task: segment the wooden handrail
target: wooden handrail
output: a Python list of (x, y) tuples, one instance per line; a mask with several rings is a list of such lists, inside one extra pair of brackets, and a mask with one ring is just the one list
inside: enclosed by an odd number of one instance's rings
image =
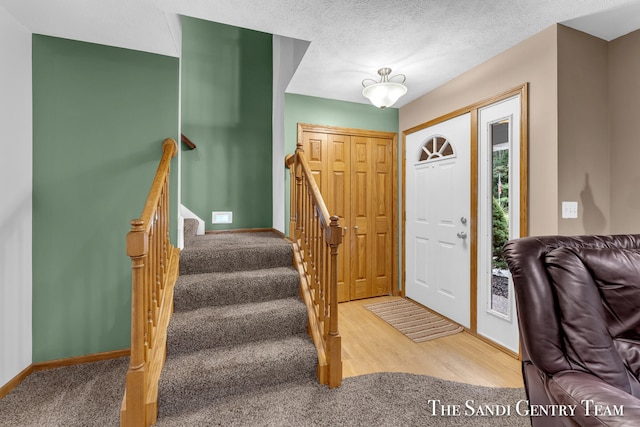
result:
[(195, 143), (194, 143), (187, 137), (183, 134), (181, 134), (181, 141), (186, 144), (189, 148), (191, 150), (197, 148)]
[(321, 384), (328, 384), (331, 388), (340, 386), (342, 377), (341, 340), (338, 329), (338, 301), (337, 297), (338, 249), (342, 241), (342, 230), (338, 222), (338, 217), (330, 215), (312, 173), (300, 143), (294, 154), (286, 157), (285, 164), (290, 169), (291, 187), (291, 204), (289, 236), (294, 246), (294, 260), (301, 278), (301, 294), (307, 307), (310, 333), (318, 353), (318, 378)]
[(172, 139), (164, 139), (162, 146), (163, 154), (142, 212), (140, 218), (131, 221), (131, 229), (127, 235), (126, 241), (127, 255), (132, 259), (132, 306), (131, 329), (131, 351), (130, 362), (126, 378), (126, 386), (120, 413), (120, 425), (128, 427), (147, 427), (156, 423), (158, 382), (166, 354), (166, 331), (173, 308), (173, 290), (178, 274), (179, 250), (172, 245), (169, 238), (169, 179), (171, 158), (177, 154), (177, 143)]

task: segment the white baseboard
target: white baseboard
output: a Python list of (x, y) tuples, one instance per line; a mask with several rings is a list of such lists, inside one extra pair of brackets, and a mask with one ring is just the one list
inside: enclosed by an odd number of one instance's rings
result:
[(199, 217), (181, 203), (178, 216), (178, 247), (183, 250), (184, 246), (184, 219), (194, 219), (198, 221), (198, 227), (195, 235), (205, 235), (205, 222)]

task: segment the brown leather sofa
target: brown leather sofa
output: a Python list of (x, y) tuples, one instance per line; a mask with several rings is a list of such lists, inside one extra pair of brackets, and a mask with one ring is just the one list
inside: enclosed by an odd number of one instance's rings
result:
[(508, 242), (504, 253), (514, 281), (521, 342), (523, 376), (530, 409), (531, 420), (534, 427), (569, 426), (640, 426), (640, 235), (615, 235), (611, 236), (543, 237), (529, 237)]

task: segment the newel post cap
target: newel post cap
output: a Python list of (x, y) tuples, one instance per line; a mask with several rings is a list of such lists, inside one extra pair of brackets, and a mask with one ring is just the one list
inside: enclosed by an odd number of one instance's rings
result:
[(140, 257), (146, 255), (148, 252), (148, 234), (145, 230), (143, 219), (136, 219), (131, 221), (131, 228), (126, 237), (126, 245), (127, 255), (130, 257)]

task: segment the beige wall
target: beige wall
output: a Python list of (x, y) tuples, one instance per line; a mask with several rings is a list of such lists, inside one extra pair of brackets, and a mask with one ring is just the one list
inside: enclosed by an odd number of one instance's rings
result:
[[(425, 95), (400, 109), (399, 118), (400, 130), (403, 131), (483, 100), (529, 81), (529, 235), (560, 234), (568, 235), (620, 233), (640, 233), (640, 129), (638, 116), (640, 111), (640, 30), (609, 42), (561, 25), (554, 25)], [(561, 219), (561, 201), (577, 201), (579, 205), (579, 219)]]
[[(608, 234), (610, 229), (609, 189), (610, 185), (609, 144), (608, 42), (579, 31), (559, 25), (558, 30), (558, 201), (558, 233), (565, 235), (594, 234)], [(561, 219), (561, 201), (577, 201), (579, 205), (579, 219)]]
[(529, 235), (556, 234), (558, 231), (558, 149), (557, 96), (557, 43), (558, 27), (554, 25), (469, 71), (401, 108), (399, 112), (399, 123), (401, 132), (456, 110), (478, 102), (529, 81), (529, 192), (530, 196), (529, 211)]
[(640, 70), (640, 29), (609, 43), (609, 65), (611, 144), (611, 233), (640, 233)]

